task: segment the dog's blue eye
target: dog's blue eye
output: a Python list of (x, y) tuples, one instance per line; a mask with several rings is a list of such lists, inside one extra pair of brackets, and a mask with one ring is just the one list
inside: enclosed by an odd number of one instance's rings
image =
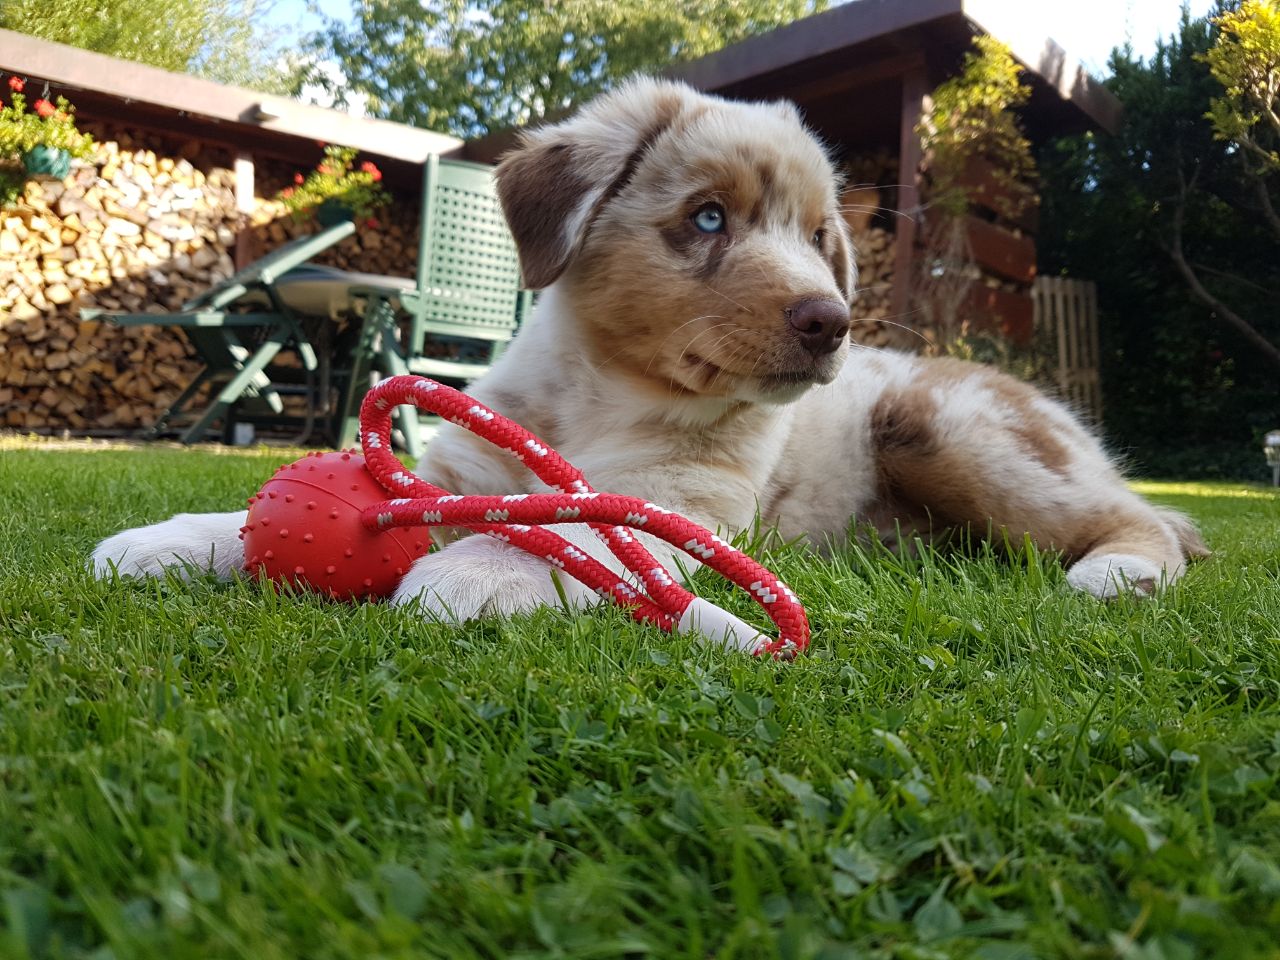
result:
[(703, 206), (694, 213), (692, 220), (697, 229), (705, 233), (712, 234), (724, 232), (726, 224), (725, 210), (719, 204), (711, 203)]

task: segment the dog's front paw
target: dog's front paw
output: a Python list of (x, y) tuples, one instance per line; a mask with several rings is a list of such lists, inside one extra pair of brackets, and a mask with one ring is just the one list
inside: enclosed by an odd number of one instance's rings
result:
[(1124, 593), (1142, 597), (1152, 596), (1160, 587), (1166, 576), (1164, 569), (1150, 559), (1134, 555), (1112, 553), (1085, 557), (1070, 568), (1067, 573), (1067, 581), (1073, 587), (1100, 599), (1112, 599)]
[[(449, 623), (459, 623), (485, 616), (508, 616), (546, 606), (559, 606), (560, 598), (548, 562), (509, 545), (482, 535), (474, 535), (455, 542), (416, 561), (401, 582), (392, 599), (395, 604), (416, 604), (433, 619)], [(596, 601), (596, 595), (569, 575), (559, 574), (559, 581), (571, 606), (580, 609)]]
[(247, 514), (241, 512), (214, 514), (180, 514), (160, 523), (123, 531), (100, 542), (91, 554), (90, 565), (95, 578), (105, 579), (114, 574), (137, 577), (161, 575), (171, 567), (184, 576), (189, 570), (211, 572), (224, 577), (244, 563), (243, 543), (239, 539), (239, 532)]

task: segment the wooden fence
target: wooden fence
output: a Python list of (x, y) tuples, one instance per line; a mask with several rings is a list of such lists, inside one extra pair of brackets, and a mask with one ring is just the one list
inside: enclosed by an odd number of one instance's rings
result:
[(1056, 345), (1055, 379), (1060, 393), (1078, 412), (1098, 423), (1102, 420), (1102, 400), (1099, 372), (1099, 332), (1096, 285), (1091, 281), (1043, 276), (1036, 279), (1033, 287), (1034, 323), (1039, 338), (1048, 345)]

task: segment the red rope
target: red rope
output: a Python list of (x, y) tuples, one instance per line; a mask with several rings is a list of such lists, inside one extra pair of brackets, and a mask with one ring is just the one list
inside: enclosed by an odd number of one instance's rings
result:
[[(593, 491), (579, 471), (537, 436), (459, 391), (424, 377), (398, 375), (380, 383), (365, 396), (360, 414), (362, 445), (368, 470), (396, 498), (363, 511), (364, 524), (375, 529), (412, 526), (457, 526), (501, 540), (543, 558), (600, 594), (629, 609), (636, 619), (672, 630), (694, 598), (651, 555), (630, 530), (642, 530), (686, 552), (750, 593), (778, 628), (780, 635), (754, 652), (790, 656), (807, 648), (810, 628), (802, 605), (790, 589), (762, 565), (688, 519), (638, 498)], [(391, 410), (404, 403), (444, 417), (514, 455), (557, 493), (497, 496), (454, 495), (415, 476), (391, 453)], [(578, 547), (544, 527), (563, 523), (588, 524), (642, 585), (642, 593)]]

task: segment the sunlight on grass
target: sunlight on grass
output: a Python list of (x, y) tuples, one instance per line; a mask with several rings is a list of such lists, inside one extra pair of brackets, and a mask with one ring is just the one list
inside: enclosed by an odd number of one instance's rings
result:
[(1212, 482), (1181, 483), (1152, 481), (1134, 481), (1128, 485), (1140, 494), (1156, 496), (1167, 495), (1186, 496), (1204, 498), (1220, 498), (1274, 500), (1280, 499), (1280, 488), (1274, 488), (1252, 485)]

